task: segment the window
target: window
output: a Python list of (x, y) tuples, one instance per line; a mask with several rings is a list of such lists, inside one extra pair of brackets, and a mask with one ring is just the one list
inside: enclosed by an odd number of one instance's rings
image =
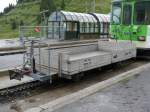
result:
[(130, 5), (124, 5), (123, 10), (123, 24), (128, 25), (132, 24), (131, 23), (132, 13), (132, 6)]
[(89, 31), (90, 33), (94, 33), (94, 23), (89, 23)]
[(89, 33), (89, 23), (86, 22), (85, 25), (85, 33)]
[(86, 26), (85, 22), (81, 22), (83, 23), (80, 23), (80, 31), (81, 33), (85, 33), (85, 26)]
[(105, 23), (101, 22), (100, 25), (100, 33), (103, 34), (104, 26), (103, 24)]
[(69, 22), (67, 22), (67, 31), (70, 31), (71, 29), (71, 23)]
[(67, 22), (67, 31), (77, 31), (77, 23), (73, 22)]
[(139, 25), (143, 24), (148, 25), (150, 25), (150, 1), (147, 1), (143, 2), (139, 2), (135, 4), (135, 10), (134, 23)]
[(95, 33), (98, 33), (99, 28), (97, 23), (95, 23)]
[(115, 3), (113, 3), (112, 10), (112, 16), (111, 14), (112, 18), (111, 16), (111, 22), (114, 24), (119, 24), (120, 23), (121, 11), (121, 3), (119, 2)]
[(86, 22), (82, 22), (84, 23), (80, 23), (80, 32), (83, 33), (97, 33), (98, 31), (98, 27), (97, 23), (94, 23), (90, 22), (92, 23), (88, 22), (90, 23)]

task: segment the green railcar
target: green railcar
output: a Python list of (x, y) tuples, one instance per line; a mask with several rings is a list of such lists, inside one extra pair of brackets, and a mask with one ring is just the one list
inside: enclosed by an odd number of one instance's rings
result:
[[(140, 49), (140, 54), (145, 54), (143, 53), (150, 55), (150, 51), (146, 51), (150, 49), (150, 0), (113, 0), (112, 3), (111, 21), (111, 31), (112, 38), (120, 40), (130, 40), (136, 42), (137, 48)], [(142, 48), (142, 52), (141, 50)]]

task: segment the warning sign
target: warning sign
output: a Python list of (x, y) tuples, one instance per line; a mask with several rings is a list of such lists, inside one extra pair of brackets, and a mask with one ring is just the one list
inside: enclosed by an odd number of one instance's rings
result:
[(35, 32), (40, 32), (40, 27), (38, 26), (35, 27)]

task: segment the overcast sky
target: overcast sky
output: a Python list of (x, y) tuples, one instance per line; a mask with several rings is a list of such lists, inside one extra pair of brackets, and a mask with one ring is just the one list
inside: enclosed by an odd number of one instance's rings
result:
[(0, 0), (0, 12), (2, 12), (5, 7), (9, 5), (9, 3), (16, 4), (16, 0)]

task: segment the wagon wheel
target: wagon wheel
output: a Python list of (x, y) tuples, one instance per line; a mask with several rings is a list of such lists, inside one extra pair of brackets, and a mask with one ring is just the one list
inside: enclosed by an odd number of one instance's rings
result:
[(82, 78), (84, 75), (83, 71), (82, 73), (77, 74), (72, 76), (73, 83), (74, 82), (79, 82)]

